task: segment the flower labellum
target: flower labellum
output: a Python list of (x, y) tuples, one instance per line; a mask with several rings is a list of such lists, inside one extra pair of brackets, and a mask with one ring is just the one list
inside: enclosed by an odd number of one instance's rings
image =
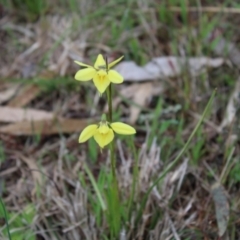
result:
[(120, 61), (122, 60), (123, 56), (112, 62), (108, 64), (106, 62), (101, 54), (99, 54), (94, 65), (95, 66), (91, 66), (77, 61), (74, 62), (81, 66), (86, 67), (86, 68), (79, 70), (75, 75), (75, 79), (79, 81), (88, 81), (92, 79), (93, 79), (94, 84), (100, 93), (101, 95), (106, 90), (110, 83), (112, 83), (119, 84), (123, 82), (123, 77), (116, 71), (111, 69), (111, 66), (112, 67)]
[(136, 133), (136, 130), (132, 127), (126, 124), (119, 122), (109, 123), (106, 121), (102, 121), (97, 125), (98, 124), (93, 124), (88, 126), (84, 129), (80, 135), (79, 139), (79, 143), (82, 143), (88, 140), (89, 138), (94, 137), (95, 140), (101, 148), (103, 148), (111, 142), (114, 138), (114, 132), (124, 135), (131, 135)]

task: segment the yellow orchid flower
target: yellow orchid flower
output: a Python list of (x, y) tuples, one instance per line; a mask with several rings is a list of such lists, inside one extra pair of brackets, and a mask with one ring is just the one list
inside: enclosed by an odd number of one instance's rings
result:
[(100, 93), (101, 94), (106, 90), (110, 83), (112, 83), (119, 84), (123, 82), (123, 77), (116, 71), (111, 69), (114, 65), (118, 63), (123, 57), (123, 56), (112, 62), (108, 64), (106, 64), (106, 62), (101, 54), (99, 54), (94, 65), (95, 66), (91, 66), (77, 61), (74, 62), (81, 66), (86, 67), (86, 68), (79, 70), (75, 75), (75, 79), (79, 81), (88, 81), (92, 79), (93, 79), (94, 84)]
[(126, 124), (119, 122), (109, 123), (106, 121), (102, 121), (97, 125), (98, 124), (93, 124), (86, 127), (82, 132), (79, 137), (79, 143), (81, 143), (85, 142), (93, 136), (95, 140), (101, 148), (103, 148), (111, 142), (114, 138), (114, 132), (119, 134), (128, 135), (135, 134), (136, 130), (132, 127)]

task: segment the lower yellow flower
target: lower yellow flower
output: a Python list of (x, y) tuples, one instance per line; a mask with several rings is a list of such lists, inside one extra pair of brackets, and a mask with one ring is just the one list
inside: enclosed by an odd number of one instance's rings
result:
[(98, 124), (93, 124), (88, 126), (84, 129), (80, 135), (79, 139), (79, 143), (82, 143), (88, 140), (89, 138), (94, 137), (95, 140), (101, 148), (103, 148), (111, 142), (114, 138), (114, 132), (118, 133), (119, 134), (128, 135), (135, 134), (136, 130), (132, 127), (126, 124), (120, 122), (110, 123), (106, 122), (108, 121), (102, 121), (97, 125)]

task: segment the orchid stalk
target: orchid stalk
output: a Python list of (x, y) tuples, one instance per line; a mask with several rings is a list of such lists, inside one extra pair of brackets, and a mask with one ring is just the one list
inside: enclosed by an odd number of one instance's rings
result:
[[(123, 82), (123, 77), (116, 71), (111, 68), (120, 61), (121, 61), (123, 57), (121, 57), (114, 61), (110, 63), (99, 54), (93, 66), (83, 63), (76, 61), (74, 62), (85, 68), (79, 70), (75, 75), (75, 79), (79, 81), (86, 81), (93, 80), (94, 84), (101, 96), (106, 91), (107, 95), (108, 109), (108, 115), (102, 114), (101, 121), (95, 124), (92, 124), (83, 129), (79, 137), (79, 143), (83, 143), (93, 137), (99, 146), (102, 151), (106, 146), (110, 145), (110, 150), (111, 170), (113, 179), (111, 187), (111, 192), (114, 197), (113, 201), (115, 201), (115, 203), (120, 202), (119, 192), (117, 179), (116, 172), (116, 166), (114, 146), (114, 142), (115, 134), (130, 135), (137, 133), (135, 129), (129, 125), (121, 122), (112, 122), (112, 116), (113, 112), (112, 105), (112, 84), (119, 84)], [(121, 214), (119, 212), (118, 216), (115, 215), (113, 220), (120, 219)], [(119, 230), (116, 224), (115, 233)]]

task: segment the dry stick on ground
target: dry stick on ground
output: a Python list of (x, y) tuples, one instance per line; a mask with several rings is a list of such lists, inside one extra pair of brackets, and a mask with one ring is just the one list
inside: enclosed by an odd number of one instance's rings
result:
[[(200, 11), (203, 12), (220, 13), (226, 13), (230, 14), (234, 13), (238, 14), (240, 13), (240, 9), (236, 8), (232, 8), (218, 7), (214, 7), (211, 6), (207, 7), (187, 7), (187, 9), (186, 10), (190, 12)], [(169, 10), (175, 12), (181, 12), (182, 10), (182, 8), (178, 7), (173, 7), (175, 6), (171, 7), (170, 6)]]

